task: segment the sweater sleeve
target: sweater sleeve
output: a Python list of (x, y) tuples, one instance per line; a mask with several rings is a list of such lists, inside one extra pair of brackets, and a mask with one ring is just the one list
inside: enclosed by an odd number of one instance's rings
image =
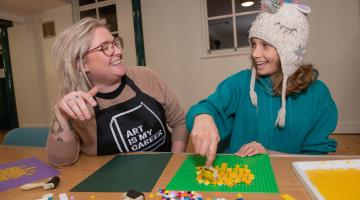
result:
[[(67, 166), (72, 164), (78, 160), (80, 151), (80, 144), (78, 135), (74, 134), (74, 136), (71, 140), (65, 141), (58, 141), (53, 137), (48, 136), (46, 151), (49, 163), (57, 167)], [(53, 127), (55, 123), (53, 122), (49, 134), (59, 134), (54, 131), (55, 128)]]
[(175, 141), (182, 141), (186, 143), (187, 143), (188, 139), (188, 135), (187, 130), (185, 124), (185, 112), (176, 96), (169, 88), (166, 83), (162, 80), (158, 74), (152, 70), (148, 69), (148, 70), (151, 74), (152, 79), (153, 78), (152, 82), (158, 84), (164, 100), (164, 104), (163, 106), (165, 111), (166, 119), (168, 126), (171, 127), (172, 131), (172, 140)]
[(314, 84), (316, 84), (317, 90), (315, 91), (319, 96), (316, 103), (316, 116), (311, 130), (305, 138), (301, 148), (301, 153), (306, 154), (326, 154), (330, 152), (335, 152), (336, 150), (337, 143), (334, 139), (330, 139), (329, 136), (335, 129), (337, 124), (338, 116), (337, 109), (336, 105), (331, 96), (330, 92), (324, 83), (318, 81)]
[(221, 140), (228, 136), (231, 132), (233, 125), (234, 121), (234, 117), (240, 100), (240, 85), (242, 84), (241, 79), (238, 75), (233, 75), (219, 84), (215, 92), (211, 94), (208, 98), (202, 100), (198, 103), (192, 106), (187, 113), (186, 122), (187, 127), (190, 133), (191, 132), (195, 118), (198, 114), (208, 114), (212, 116), (218, 129)]

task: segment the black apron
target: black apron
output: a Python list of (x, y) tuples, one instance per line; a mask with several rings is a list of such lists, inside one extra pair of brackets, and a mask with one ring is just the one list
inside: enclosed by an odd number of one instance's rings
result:
[(99, 93), (95, 96), (104, 99), (112, 99), (120, 95), (125, 86), (127, 85), (136, 93), (134, 97), (122, 103), (117, 104), (101, 110), (98, 103), (94, 108), (97, 126), (97, 155), (104, 155), (142, 151), (152, 151), (171, 152), (171, 134), (167, 127), (166, 122), (165, 110), (157, 100), (142, 92), (134, 83), (131, 79), (124, 75), (120, 86), (113, 92), (104, 94)]

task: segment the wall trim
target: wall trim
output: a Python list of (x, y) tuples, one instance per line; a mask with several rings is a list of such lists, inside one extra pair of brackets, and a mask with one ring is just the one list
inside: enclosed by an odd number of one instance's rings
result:
[(348, 133), (355, 134), (353, 133), (360, 134), (360, 121), (339, 121), (336, 130), (334, 132), (335, 134), (340, 133)]
[(139, 66), (146, 66), (145, 52), (144, 41), (143, 31), (142, 18), (141, 5), (141, 1), (139, 0), (132, 0), (133, 24), (134, 23), (135, 43), (136, 48), (137, 64)]

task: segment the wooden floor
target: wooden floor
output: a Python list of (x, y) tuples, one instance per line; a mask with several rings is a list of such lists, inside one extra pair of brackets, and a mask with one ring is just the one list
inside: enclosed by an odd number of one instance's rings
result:
[(360, 134), (335, 134), (330, 137), (334, 139), (338, 142), (337, 152), (334, 154), (343, 155), (360, 155)]
[[(330, 137), (334, 139), (338, 142), (337, 152), (334, 154), (341, 155), (360, 155), (360, 134), (335, 134)], [(0, 144), (1, 144), (6, 133), (6, 131), (0, 131)], [(193, 149), (190, 141), (187, 150), (187, 152), (193, 152)]]

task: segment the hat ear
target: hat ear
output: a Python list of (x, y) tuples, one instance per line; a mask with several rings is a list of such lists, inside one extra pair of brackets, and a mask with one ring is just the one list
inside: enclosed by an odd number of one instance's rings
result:
[(270, 13), (276, 13), (280, 7), (280, 1), (278, 0), (262, 0), (262, 10)]
[(301, 4), (296, 4), (296, 8), (301, 12), (305, 14), (310, 14), (311, 12), (311, 8), (305, 5)]

